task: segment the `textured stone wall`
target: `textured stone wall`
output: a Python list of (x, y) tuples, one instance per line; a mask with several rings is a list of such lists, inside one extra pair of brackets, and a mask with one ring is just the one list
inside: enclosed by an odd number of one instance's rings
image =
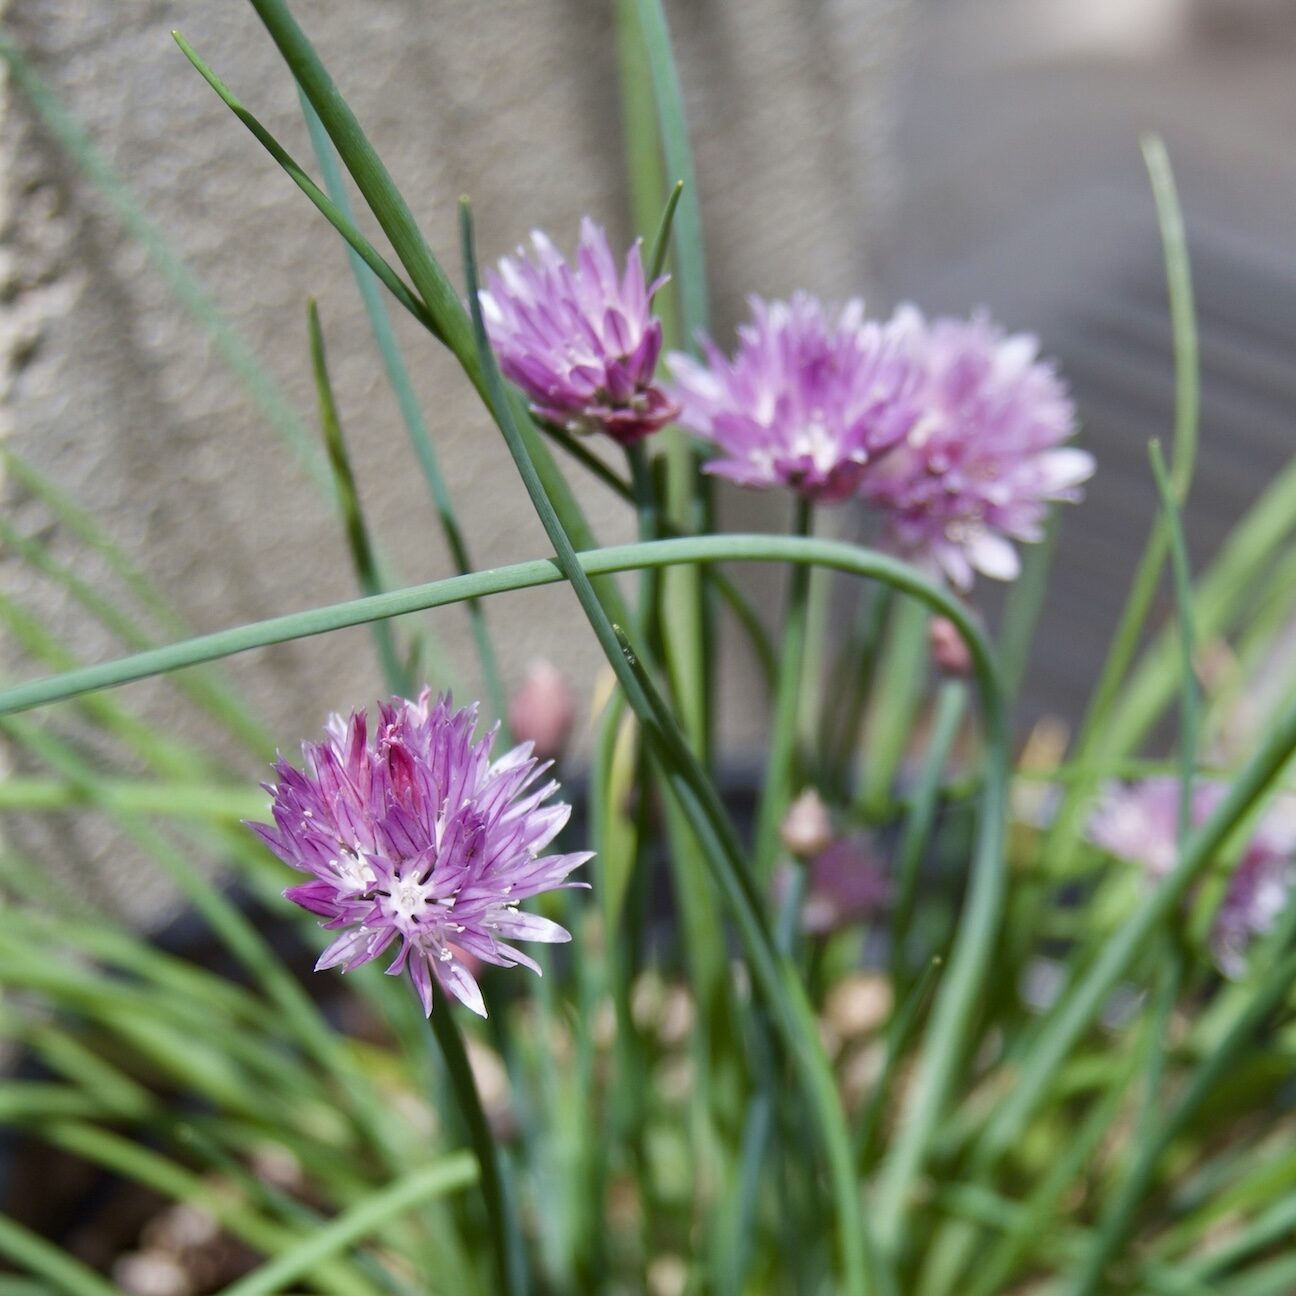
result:
[[(96, 185), (59, 145), (9, 79), (0, 102), (0, 428), (10, 444), (86, 506), (200, 631), (351, 596), (354, 582), (338, 525), (279, 434)], [(411, 583), (446, 575), (451, 569), (336, 237), (183, 59), (168, 35), (176, 26), (301, 161), (312, 159), (293, 87), (250, 6), (226, 0), (200, 5), (138, 0), (10, 0), (4, 28), (260, 362), (308, 437), (316, 426), (304, 328), (306, 298), (318, 298), (342, 414), (371, 525), (395, 573)], [(349, 5), (301, 1), (295, 8), (448, 267), (457, 266), (454, 202), (462, 191), (473, 196), (483, 259), (505, 252), (538, 225), (569, 248), (583, 211), (626, 233), (612, 8), (589, 0), (471, 3), (448, 0), (369, 0)], [(694, 0), (669, 6), (695, 134), (718, 333), (726, 337), (747, 291), (780, 294), (799, 286), (839, 297), (864, 285), (870, 235), (888, 199), (889, 92), (905, 29), (904, 0)], [(403, 316), (395, 321), (477, 565), (496, 565), (547, 549), (500, 441), (451, 361)], [(231, 663), (230, 675), (284, 746), (315, 730), (326, 711), (365, 702), (381, 690), (368, 635), (360, 629), (258, 653)], [(600, 661), (569, 594), (558, 588), (503, 597), (488, 608), (509, 679), (535, 654), (554, 657), (587, 696)], [(154, 905), (107, 822), (84, 815), (49, 832), (11, 821), (9, 842), (73, 868), (107, 856), (100, 886), (144, 912)], [(55, 584), (37, 579), (6, 549), (0, 579), (91, 661), (121, 651)], [(106, 577), (105, 565), (10, 481), (2, 498), (8, 523), (43, 540), (91, 581)], [(461, 695), (479, 692), (465, 616), (452, 608), (431, 625)], [(593, 525), (607, 542), (629, 537), (629, 515), (606, 491), (575, 476)], [(140, 685), (127, 698), (192, 737), (200, 728), (167, 687)], [(729, 705), (725, 738), (730, 751), (750, 750), (763, 723), (758, 708)], [(778, 511), (749, 497), (726, 504), (735, 524), (778, 524)], [(7, 633), (0, 660), (7, 675), (33, 668)], [(741, 701), (748, 684), (743, 659), (728, 673), (727, 701)]]

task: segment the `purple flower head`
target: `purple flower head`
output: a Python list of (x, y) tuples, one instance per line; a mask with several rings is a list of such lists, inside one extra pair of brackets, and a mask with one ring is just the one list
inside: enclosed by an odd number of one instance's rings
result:
[(883, 911), (890, 901), (891, 891), (886, 865), (873, 838), (866, 833), (840, 838), (817, 855), (809, 867), (808, 886), (802, 913), (802, 928), (811, 934), (822, 935), (865, 920)]
[(631, 444), (656, 431), (675, 418), (679, 407), (652, 381), (662, 344), (662, 324), (651, 314), (650, 301), (667, 277), (646, 284), (638, 241), (630, 250), (619, 277), (605, 232), (588, 217), (583, 219), (575, 266), (569, 265), (542, 232), (532, 232), (533, 258), (519, 246), (516, 258), (501, 258), (497, 272), (488, 272), (480, 297), (485, 325), (503, 373), (526, 393), (536, 416), (574, 433), (605, 432), (623, 446)]
[(816, 501), (841, 501), (853, 495), (869, 465), (906, 436), (918, 417), (916, 371), (905, 339), (893, 325), (864, 320), (862, 303), (855, 299), (833, 312), (812, 297), (798, 293), (786, 302), (750, 298), (752, 320), (738, 329), (739, 346), (731, 361), (709, 340), (704, 340), (705, 365), (679, 352), (668, 357), (685, 426), (718, 445), (722, 456), (706, 465), (706, 470), (750, 487), (789, 487)]
[[(1238, 976), (1245, 970), (1247, 950), (1252, 940), (1269, 929), (1285, 905), (1296, 870), (1296, 798), (1279, 797), (1258, 822), (1231, 876), (1211, 934), (1211, 946), (1216, 962), (1227, 975)], [(1158, 881), (1170, 872), (1176, 862), (1180, 784), (1174, 777), (1154, 777), (1128, 787), (1112, 786), (1102, 796), (1088, 824), (1087, 836), (1110, 855), (1144, 866), (1151, 881)], [(1219, 783), (1204, 783), (1194, 788), (1189, 821), (1194, 828), (1205, 822), (1221, 802), (1227, 789)]]
[(399, 941), (389, 975), (408, 970), (426, 1013), (432, 1011), (433, 979), (478, 1015), (486, 1015), (480, 989), (463, 956), (500, 966), (539, 967), (507, 940), (567, 941), (570, 934), (552, 921), (517, 909), (519, 901), (567, 885), (568, 874), (591, 858), (591, 853), (540, 855), (569, 819), (568, 804), (544, 805), (558, 785), (532, 786), (548, 767), (531, 758), (531, 743), (519, 745), (492, 763), (489, 756), (495, 730), (475, 741), (476, 706), (453, 711), (447, 694), (433, 700), (426, 688), (415, 703), (399, 697), (379, 706), (377, 734), (370, 738), (365, 713), (330, 717), (323, 743), (303, 743), (304, 770), (280, 758), (274, 766), (278, 783), (264, 785), (272, 797), (273, 825), (249, 824), (280, 859), (312, 879), (285, 891), (286, 898), (327, 920), (321, 926), (340, 932), (316, 962), (317, 971), (339, 965), (346, 971), (374, 959)]
[(1037, 359), (1037, 341), (1027, 334), (1007, 336), (983, 314), (966, 321), (946, 318), (927, 323), (914, 307), (903, 307), (897, 314), (923, 361), (922, 415), (905, 440), (863, 483), (863, 496), (887, 514), (890, 544), (903, 555), (965, 591), (972, 586), (974, 570), (997, 579), (1014, 580), (1020, 568), (1013, 541), (1038, 541), (1049, 501), (1077, 501), (1096, 464), (1088, 452), (1062, 445), (1075, 431), (1075, 412), (1064, 386), (1051, 367)]

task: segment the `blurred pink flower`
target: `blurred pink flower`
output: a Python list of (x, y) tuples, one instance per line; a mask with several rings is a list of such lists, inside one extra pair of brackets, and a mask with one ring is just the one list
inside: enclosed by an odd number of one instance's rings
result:
[(721, 456), (707, 464), (705, 470), (750, 487), (787, 487), (817, 501), (842, 501), (852, 496), (872, 461), (902, 440), (917, 420), (917, 372), (904, 339), (892, 325), (865, 320), (861, 301), (855, 299), (835, 311), (808, 295), (799, 293), (786, 302), (750, 298), (751, 321), (739, 327), (739, 347), (730, 361), (709, 338), (703, 341), (706, 364), (678, 352), (667, 356), (684, 426), (717, 445)]
[(871, 836), (862, 833), (838, 839), (815, 857), (809, 866), (807, 889), (802, 912), (802, 928), (811, 934), (823, 935), (864, 920), (884, 910), (889, 903), (891, 890), (887, 866)]
[[(1211, 934), (1212, 952), (1221, 969), (1232, 977), (1245, 970), (1247, 948), (1255, 937), (1267, 931), (1285, 906), (1293, 879), (1293, 858), (1296, 854), (1296, 798), (1279, 797), (1258, 822), (1232, 874)], [(1171, 872), (1178, 854), (1179, 781), (1172, 777), (1152, 777), (1130, 786), (1113, 786), (1104, 793), (1090, 818), (1087, 833), (1090, 839), (1109, 854), (1144, 867), (1154, 882)], [(1194, 828), (1205, 822), (1223, 799), (1226, 789), (1219, 783), (1201, 783), (1193, 790), (1190, 824)]]
[(928, 322), (910, 305), (897, 312), (897, 321), (923, 365), (922, 413), (903, 442), (862, 479), (861, 495), (886, 515), (890, 544), (901, 554), (966, 591), (978, 572), (997, 579), (1014, 580), (1020, 569), (1013, 541), (1039, 541), (1049, 502), (1079, 500), (1081, 485), (1096, 467), (1090, 453), (1064, 444), (1075, 431), (1075, 409), (1053, 368), (1037, 359), (1037, 340), (1026, 334), (1007, 336), (983, 314), (966, 321), (948, 318)]

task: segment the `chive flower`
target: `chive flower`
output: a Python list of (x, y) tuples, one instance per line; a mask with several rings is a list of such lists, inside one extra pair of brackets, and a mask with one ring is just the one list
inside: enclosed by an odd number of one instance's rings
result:
[(1013, 541), (1039, 541), (1050, 501), (1079, 501), (1081, 484), (1094, 472), (1094, 459), (1086, 451), (1063, 445), (1075, 432), (1075, 409), (1052, 366), (1037, 359), (1037, 339), (1025, 334), (1007, 336), (982, 313), (969, 320), (942, 318), (928, 324), (914, 307), (904, 307), (896, 314), (922, 364), (921, 415), (904, 440), (862, 483), (862, 497), (886, 515), (889, 545), (900, 554), (965, 592), (972, 586), (975, 571), (996, 579), (1013, 580), (1021, 569)]
[(786, 487), (813, 501), (840, 502), (853, 495), (872, 463), (905, 438), (918, 417), (916, 370), (904, 336), (894, 325), (865, 320), (862, 303), (856, 299), (835, 310), (800, 292), (785, 302), (750, 298), (751, 320), (738, 328), (738, 348), (731, 360), (709, 339), (701, 339), (705, 363), (674, 351), (667, 357), (683, 425), (716, 445), (720, 453), (704, 470), (751, 488)]
[(604, 432), (622, 445), (631, 445), (675, 419), (678, 407), (653, 380), (662, 344), (662, 325), (651, 313), (651, 300), (667, 277), (646, 284), (639, 241), (631, 247), (619, 274), (604, 230), (587, 217), (583, 219), (575, 264), (570, 266), (543, 232), (532, 233), (533, 257), (519, 247), (516, 256), (502, 258), (479, 294), (485, 326), (503, 373), (526, 393), (535, 416), (574, 434)]
[(486, 1016), (482, 994), (465, 956), (493, 965), (540, 967), (509, 941), (565, 942), (571, 935), (553, 921), (518, 909), (519, 901), (571, 884), (569, 874), (592, 857), (591, 853), (541, 855), (568, 821), (570, 806), (547, 803), (558, 783), (535, 784), (548, 767), (531, 757), (531, 743), (523, 743), (492, 762), (490, 752), (496, 729), (476, 739), (477, 705), (455, 711), (447, 694), (434, 699), (426, 688), (415, 702), (397, 697), (379, 705), (377, 731), (370, 737), (365, 713), (330, 717), (323, 743), (304, 743), (302, 770), (281, 758), (274, 765), (277, 783), (263, 785), (272, 798), (273, 825), (249, 824), (281, 860), (311, 879), (284, 892), (288, 899), (325, 920), (320, 926), (338, 933), (320, 956), (315, 970), (339, 966), (346, 972), (397, 947), (387, 974), (408, 972), (426, 1013), (431, 1013), (434, 981), (474, 1012)]
[[(1210, 932), (1210, 947), (1216, 963), (1227, 976), (1239, 976), (1245, 971), (1247, 950), (1254, 939), (1268, 930), (1286, 905), (1296, 871), (1296, 798), (1278, 797), (1258, 821), (1231, 874)], [(1178, 856), (1179, 780), (1172, 777), (1153, 777), (1129, 786), (1111, 786), (1101, 797), (1089, 821), (1086, 834), (1094, 844), (1115, 857), (1143, 867), (1150, 881), (1157, 882), (1171, 871)], [(1196, 828), (1206, 821), (1222, 801), (1226, 786), (1212, 782), (1196, 785), (1191, 795), (1190, 826)]]

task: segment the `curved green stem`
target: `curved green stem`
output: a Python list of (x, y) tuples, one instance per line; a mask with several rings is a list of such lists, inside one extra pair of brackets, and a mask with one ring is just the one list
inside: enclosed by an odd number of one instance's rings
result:
[[(890, 557), (838, 541), (765, 535), (697, 536), (574, 554), (577, 569), (590, 576), (691, 562), (776, 561), (819, 565), (878, 580), (914, 597), (953, 622), (969, 646), (985, 716), (988, 752), (982, 837), (969, 898), (968, 918), (932, 1021), (949, 1027), (946, 1037), (935, 1036), (923, 1083), (922, 1104), (907, 1127), (907, 1174), (915, 1171), (925, 1152), (963, 1037), (968, 1006), (976, 1001), (994, 933), (1003, 864), (998, 845), (1004, 793), (1005, 745), (1001, 696), (990, 647), (979, 626), (960, 602), (914, 569)], [(0, 694), (0, 714), (17, 711), (259, 647), (485, 595), (559, 582), (564, 574), (555, 559), (545, 559), (459, 577), (244, 626), (12, 688)], [(784, 1002), (781, 1025), (792, 1032), (800, 1056), (805, 1039), (814, 1039), (815, 1019), (797, 979), (766, 967), (761, 986)], [(752, 899), (739, 877), (720, 879), (728, 897), (744, 905), (739, 924), (746, 938), (762, 950), (769, 939), (757, 914), (749, 911)], [(815, 1101), (841, 1116), (826, 1064), (817, 1078)], [(704, 792), (686, 785), (686, 804), (699, 811)], [(816, 1043), (799, 1062), (810, 1067), (823, 1052)], [(640, 682), (631, 674), (631, 684), (642, 703)], [(842, 1143), (843, 1155), (849, 1169), (849, 1144)], [(732, 859), (733, 843), (721, 853)]]
[[(776, 686), (777, 664), (769, 636), (749, 601), (732, 581), (712, 567), (705, 567), (702, 574), (704, 584), (727, 603), (748, 640), (769, 690), (773, 692)], [(601, 482), (639, 510), (635, 486), (624, 480), (593, 454), (580, 445), (578, 439), (548, 424), (538, 424), (541, 430)], [(677, 537), (693, 533), (676, 527), (657, 508), (655, 515), (655, 534), (639, 538)]]
[[(429, 431), (379, 287), (381, 277), (354, 247), (348, 247), (348, 259), (385, 369), (432, 502), (444, 538), (458, 574), (474, 569), (432, 436)], [(469, 601), (466, 606), (489, 708), (504, 729), (507, 745), (507, 697), (480, 603)], [(303, 113), (328, 193), (347, 220), (355, 219), (335, 150), (314, 108), (299, 88)]]
[(671, 230), (676, 209), (684, 188), (684, 180), (677, 180), (672, 188), (654, 237), (648, 261), (647, 280), (650, 285), (663, 274), (669, 249)]
[[(450, 350), (488, 407), (493, 405), (468, 310), (420, 232), (412, 211), (303, 31), (297, 24), (285, 0), (249, 0), (325, 128), (342, 161), (396, 253), (429, 317), (427, 327)], [(584, 515), (531, 420), (519, 392), (510, 392), (507, 399), (533, 465), (565, 526), (577, 544), (588, 547), (597, 543)], [(620, 606), (620, 593), (613, 584), (600, 591), (610, 607)]]
[[(104, 664), (67, 671), (0, 691), (0, 714), (13, 713), (276, 644), (364, 624), (374, 620), (455, 604), (464, 600), (559, 583), (564, 575), (553, 557), (499, 567), (259, 621), (129, 655)], [(576, 554), (581, 569), (591, 577), (692, 563), (747, 562), (780, 562), (821, 566), (882, 582), (914, 598), (955, 623), (979, 663), (983, 703), (998, 690), (985, 684), (994, 677), (990, 646), (964, 606), (910, 566), (880, 553), (840, 541), (738, 533), (670, 539), (608, 547)]]

